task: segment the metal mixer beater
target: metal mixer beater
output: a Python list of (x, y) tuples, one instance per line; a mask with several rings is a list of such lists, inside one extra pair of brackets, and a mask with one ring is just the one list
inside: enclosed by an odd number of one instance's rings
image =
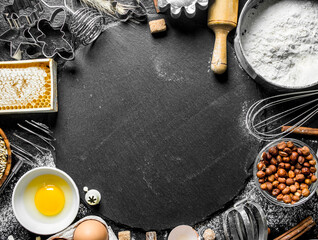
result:
[[(303, 125), (316, 115), (318, 111), (318, 90), (308, 90), (304, 91), (301, 91), (277, 95), (260, 100), (254, 103), (249, 109), (246, 116), (246, 125), (250, 133), (258, 139), (266, 141), (270, 141), (274, 139), (281, 138), (291, 133), (297, 128)], [(282, 132), (281, 131), (282, 126), (286, 126), (290, 126), (286, 131)]]
[(49, 8), (63, 8), (66, 12), (70, 14), (70, 22), (68, 26), (70, 31), (74, 36), (78, 42), (84, 45), (87, 45), (93, 42), (101, 33), (104, 22), (104, 18), (102, 14), (101, 14), (96, 10), (91, 8), (85, 7), (79, 9), (75, 11), (70, 8), (67, 4), (66, 0), (62, 0), (64, 5), (60, 6), (53, 6), (49, 5), (43, 0), (40, 1)]

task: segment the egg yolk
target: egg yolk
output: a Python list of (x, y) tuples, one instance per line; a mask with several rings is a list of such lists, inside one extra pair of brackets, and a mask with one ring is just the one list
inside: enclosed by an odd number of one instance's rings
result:
[(34, 201), (36, 207), (41, 214), (48, 216), (52, 216), (56, 215), (62, 211), (64, 207), (65, 201), (65, 199), (63, 191), (58, 187), (54, 185), (46, 185), (42, 187), (41, 187), (36, 193)]

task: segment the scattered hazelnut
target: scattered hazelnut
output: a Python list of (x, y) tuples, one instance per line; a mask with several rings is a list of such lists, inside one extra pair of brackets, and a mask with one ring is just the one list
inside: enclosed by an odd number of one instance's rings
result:
[(305, 168), (302, 168), (301, 172), (303, 173), (301, 174), (308, 175), (310, 174), (310, 169), (308, 167), (303, 167)]
[(289, 178), (286, 180), (286, 184), (289, 185), (293, 185), (294, 184), (294, 180), (291, 178)]
[(257, 168), (259, 171), (264, 169), (265, 168), (265, 164), (262, 162), (261, 162), (257, 164)]
[(290, 187), (290, 191), (293, 193), (294, 193), (298, 190), (297, 189), (295, 185), (291, 185)]
[(290, 141), (289, 141), (286, 143), (287, 147), (292, 149), (294, 147), (294, 143)]
[(286, 178), (279, 177), (278, 180), (280, 183), (286, 183)]
[(312, 173), (314, 173), (318, 170), (314, 167), (310, 167), (310, 172)]
[(294, 178), (295, 176), (294, 170), (293, 172), (291, 169), (288, 173), (288, 177), (290, 178)]
[(272, 156), (276, 156), (278, 153), (278, 151), (276, 147), (274, 146), (270, 148), (269, 147), (268, 151)]
[(317, 178), (314, 174), (311, 178), (311, 182), (316, 182), (317, 180)]
[(286, 187), (283, 191), (282, 189), (282, 194), (284, 194), (285, 195), (290, 193), (290, 187)]
[(272, 190), (272, 195), (274, 196), (278, 196), (280, 194), (280, 190), (276, 188)]
[(283, 191), (286, 187), (286, 185), (282, 183), (278, 185), (277, 188), (281, 191)]
[(284, 196), (283, 194), (279, 194), (277, 197), (277, 199), (278, 201), (282, 201)]
[(271, 183), (270, 182), (266, 182), (266, 186), (268, 191), (272, 191), (273, 187)]
[(308, 156), (310, 154), (310, 150), (307, 146), (303, 146), (301, 149), (302, 152), (304, 156)]

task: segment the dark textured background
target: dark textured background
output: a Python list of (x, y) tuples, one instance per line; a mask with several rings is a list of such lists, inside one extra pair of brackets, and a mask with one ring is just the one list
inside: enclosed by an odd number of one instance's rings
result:
[[(171, 19), (168, 13), (164, 15), (168, 25), (168, 34), (158, 37), (152, 37), (146, 24), (112, 24), (93, 45), (79, 49), (76, 54), (76, 60), (65, 64), (60, 60), (58, 69), (59, 89), (59, 113), (50, 115), (33, 115), (28, 117), (47, 123), (54, 129), (57, 140), (57, 166), (65, 170), (74, 178), (80, 189), (84, 186), (101, 190), (103, 197), (101, 205), (96, 208), (85, 208), (85, 214), (81, 213), (79, 217), (90, 212), (104, 216), (115, 230), (134, 228), (133, 235), (136, 240), (145, 238), (143, 229), (170, 229), (179, 223), (196, 224), (198, 230), (210, 225), (215, 229), (220, 239), (223, 239), (220, 220), (222, 209), (231, 205), (231, 201), (244, 187), (248, 179), (250, 167), (259, 148), (260, 144), (248, 135), (243, 122), (247, 107), (256, 99), (266, 95), (247, 75), (239, 66), (235, 58), (233, 46), (234, 32), (230, 34), (228, 41), (229, 70), (223, 77), (216, 77), (209, 69), (214, 38), (213, 33), (206, 26), (206, 12), (199, 12), (195, 19), (188, 20), (183, 16), (179, 19)], [(270, 225), (277, 234), (308, 215), (308, 205), (297, 209), (298, 215), (292, 214), (292, 210), (283, 213), (262, 200), (263, 207), (269, 211)], [(1, 116), (1, 125), (10, 137), (15, 128), (15, 123), (22, 120), (25, 116)], [(7, 45), (0, 42), (1, 60), (9, 60)], [(283, 214), (291, 217), (282, 221), (286, 224), (273, 224), (275, 215)], [(144, 1), (151, 14), (150, 18), (156, 18), (151, 1)], [(168, 233), (164, 230), (159, 233), (159, 239), (165, 239)], [(16, 235), (19, 228), (18, 224), (12, 233)], [(6, 24), (1, 19), (1, 32)], [(255, 194), (255, 186), (248, 190)], [(261, 196), (256, 195), (256, 202)], [(2, 240), (8, 236), (1, 235)]]

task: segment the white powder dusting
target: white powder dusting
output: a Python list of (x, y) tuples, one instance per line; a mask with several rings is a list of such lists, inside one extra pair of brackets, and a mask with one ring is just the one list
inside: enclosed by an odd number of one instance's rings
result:
[(268, 1), (262, 1), (257, 8), (251, 9), (245, 22), (246, 31), (242, 37), (243, 48), (246, 54), (246, 58), (256, 72), (267, 80), (282, 86), (295, 87), (306, 86), (318, 82), (318, 1), (294, 0), (270, 0)]

